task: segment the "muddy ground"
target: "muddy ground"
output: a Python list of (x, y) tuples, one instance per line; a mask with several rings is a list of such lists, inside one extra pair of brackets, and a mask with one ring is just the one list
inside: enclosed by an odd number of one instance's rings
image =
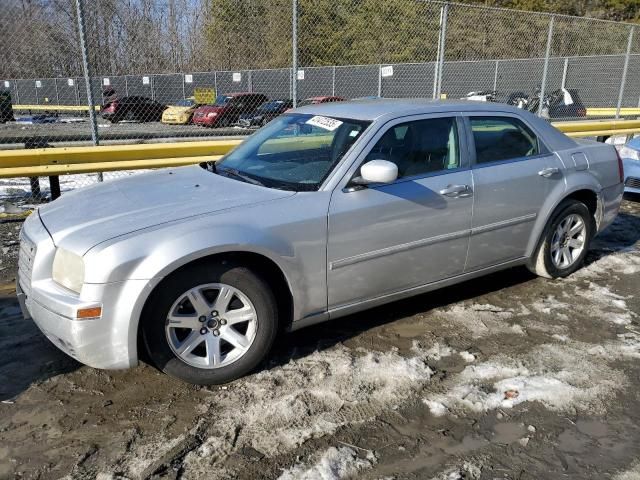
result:
[[(202, 388), (184, 385), (146, 365), (127, 371), (100, 371), (79, 365), (49, 344), (30, 321), (21, 320), (11, 284), (0, 290), (0, 478), (53, 479), (63, 478), (304, 479), (362, 478), (367, 479), (640, 479), (640, 390), (640, 198), (627, 199), (615, 224), (593, 244), (587, 266), (569, 279), (552, 281), (534, 277), (526, 269), (518, 268), (300, 331), (280, 339), (271, 357), (258, 372), (224, 387)], [(12, 248), (16, 224), (1, 224), (0, 242)], [(10, 255), (3, 250), (1, 269), (12, 262)], [(11, 281), (10, 268), (0, 270), (4, 282)]]

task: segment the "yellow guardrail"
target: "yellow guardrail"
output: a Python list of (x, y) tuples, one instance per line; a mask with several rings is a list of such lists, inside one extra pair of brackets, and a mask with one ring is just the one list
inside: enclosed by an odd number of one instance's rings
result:
[(570, 137), (592, 137), (618, 135), (623, 135), (636, 133), (640, 133), (640, 120), (629, 120), (620, 119), (616, 120), (592, 121), (577, 121), (557, 122), (552, 124)]
[[(601, 108), (596, 107), (592, 108), (586, 108), (586, 116), (597, 117), (614, 117), (617, 113), (617, 108)], [(640, 108), (621, 108), (619, 112), (621, 116), (640, 116)]]
[[(123, 170), (146, 169), (187, 165), (207, 161), (216, 160), (239, 144), (241, 139), (188, 142), (82, 147), (49, 148), (0, 151), (0, 178), (46, 176)], [(610, 120), (606, 121), (578, 121), (553, 123), (557, 128), (572, 137), (592, 137), (640, 133), (640, 120)]]
[(242, 140), (214, 140), (208, 141), (106, 146), (49, 148), (0, 151), (0, 178), (35, 176), (47, 176), (108, 171), (141, 169), (188, 165), (217, 159), (240, 143)]
[[(44, 111), (89, 111), (89, 106), (85, 105), (76, 105), (78, 106), (70, 105), (62, 105), (44, 104), (24, 105), (19, 104), (11, 106), (14, 110), (25, 111), (23, 110)], [(100, 110), (101, 106), (97, 105), (93, 108), (98, 111)]]

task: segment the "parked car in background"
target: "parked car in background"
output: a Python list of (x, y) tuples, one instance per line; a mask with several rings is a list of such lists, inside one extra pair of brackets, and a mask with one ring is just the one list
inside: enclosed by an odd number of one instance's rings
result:
[(201, 106), (194, 111), (193, 118), (193, 123), (204, 126), (215, 127), (226, 127), (237, 123), (242, 114), (253, 114), (259, 106), (266, 102), (268, 99), (265, 95), (257, 93), (231, 93), (218, 96), (214, 104)]
[(309, 105), (319, 104), (323, 103), (338, 102), (345, 101), (346, 99), (342, 97), (336, 96), (317, 96), (315, 97), (311, 97), (298, 102), (297, 107), (301, 107)]
[(116, 98), (102, 106), (100, 113), (104, 119), (114, 123), (124, 120), (129, 120), (143, 122), (156, 122), (161, 120), (162, 114), (167, 106), (149, 98), (140, 96), (129, 96)]
[(8, 121), (14, 121), (13, 108), (12, 104), (11, 95), (9, 91), (0, 91), (0, 123), (4, 123)]
[[(542, 116), (548, 118), (574, 118), (585, 117), (587, 112), (586, 108), (582, 102), (576, 89), (570, 89), (562, 88), (545, 94), (542, 110)], [(507, 100), (507, 104), (535, 113), (539, 112), (541, 88), (537, 87), (534, 91), (533, 95), (530, 96), (522, 92), (514, 92), (510, 94)]]
[(161, 122), (167, 124), (187, 124), (191, 123), (194, 111), (201, 105), (196, 103), (194, 96), (184, 99), (177, 102), (173, 105), (169, 105), (163, 112)]
[(306, 106), (278, 117), (252, 135), (218, 162), (154, 171), (77, 190), (41, 207), (25, 220), (21, 233), (17, 294), (24, 316), (32, 319), (56, 346), (89, 366), (112, 369), (132, 367), (142, 355), (166, 373), (195, 384), (225, 383), (251, 371), (265, 358), (279, 331), (297, 329), (521, 264), (543, 277), (566, 277), (581, 267), (593, 237), (611, 224), (619, 211), (623, 190), (621, 162), (613, 145), (570, 139), (545, 120), (508, 105), (486, 102), (385, 99)]
[(263, 126), (289, 109), (291, 109), (293, 104), (292, 100), (288, 99), (289, 100), (271, 100), (264, 103), (257, 108), (255, 112), (242, 114), (240, 115), (237, 125), (245, 127)]
[(629, 193), (640, 194), (640, 137), (635, 137), (624, 145), (620, 150), (619, 153), (623, 161), (625, 180), (625, 192)]

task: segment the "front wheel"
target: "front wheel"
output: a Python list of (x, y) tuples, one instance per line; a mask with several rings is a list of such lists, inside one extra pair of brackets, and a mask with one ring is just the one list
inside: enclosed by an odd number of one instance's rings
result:
[(225, 383), (244, 375), (254, 369), (269, 352), (277, 333), (277, 307), (273, 293), (261, 277), (248, 268), (230, 263), (225, 262), (217, 264), (203, 264), (178, 272), (167, 279), (154, 294), (143, 318), (142, 331), (143, 340), (150, 358), (160, 370), (189, 383), (204, 385)]
[(586, 205), (576, 200), (569, 199), (561, 203), (546, 227), (530, 268), (535, 274), (548, 278), (556, 278), (565, 277), (573, 273), (581, 267), (586, 256), (594, 230), (594, 220)]

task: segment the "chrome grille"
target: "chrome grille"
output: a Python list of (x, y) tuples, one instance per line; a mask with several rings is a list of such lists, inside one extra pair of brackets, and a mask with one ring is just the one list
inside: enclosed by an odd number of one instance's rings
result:
[(640, 189), (640, 178), (634, 177), (628, 177), (626, 180), (625, 185), (626, 187)]
[(22, 290), (29, 296), (31, 292), (31, 280), (34, 260), (36, 252), (36, 244), (31, 240), (21, 231), (20, 240), (20, 246), (18, 260), (19, 277)]

